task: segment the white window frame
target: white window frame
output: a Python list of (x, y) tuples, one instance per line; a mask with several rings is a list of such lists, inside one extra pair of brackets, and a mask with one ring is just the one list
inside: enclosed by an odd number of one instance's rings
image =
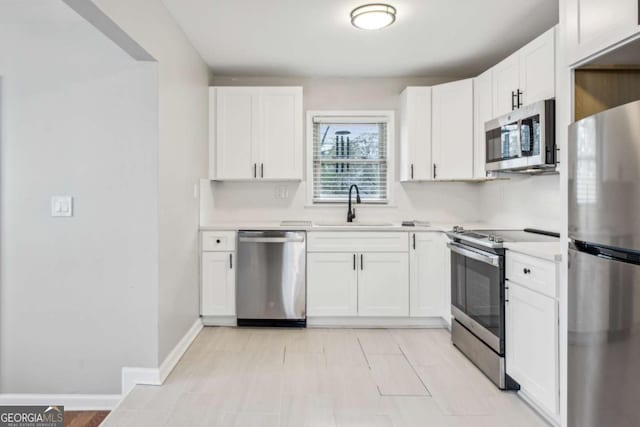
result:
[(394, 203), (393, 194), (393, 188), (395, 184), (395, 111), (391, 110), (315, 110), (306, 112), (306, 152), (307, 162), (306, 166), (307, 196), (307, 206), (320, 207), (344, 207), (349, 202), (314, 202), (313, 197), (313, 124), (314, 117), (320, 116), (325, 117), (334, 117), (341, 119), (348, 117), (368, 119), (374, 118), (380, 118), (387, 123), (387, 199), (386, 203), (363, 203), (358, 205), (358, 208), (389, 207), (393, 207)]

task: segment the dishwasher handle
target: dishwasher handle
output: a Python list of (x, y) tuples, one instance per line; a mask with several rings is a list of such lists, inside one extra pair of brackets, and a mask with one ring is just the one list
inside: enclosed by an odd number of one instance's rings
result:
[(239, 241), (243, 243), (301, 243), (305, 241), (304, 237), (239, 237)]

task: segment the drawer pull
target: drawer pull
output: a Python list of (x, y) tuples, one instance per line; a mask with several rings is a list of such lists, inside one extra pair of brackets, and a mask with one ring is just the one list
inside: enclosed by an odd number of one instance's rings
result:
[(221, 243), (221, 240), (220, 239), (216, 239), (216, 243), (219, 244)]
[(523, 268), (523, 273), (526, 274), (530, 274), (531, 272), (531, 270), (527, 268)]

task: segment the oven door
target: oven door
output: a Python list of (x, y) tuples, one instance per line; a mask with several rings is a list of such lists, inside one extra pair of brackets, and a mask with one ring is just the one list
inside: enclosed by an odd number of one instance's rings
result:
[(447, 244), (451, 250), (451, 287), (452, 313), (455, 319), (500, 355), (504, 355), (504, 317), (503, 256), (481, 251), (455, 242)]

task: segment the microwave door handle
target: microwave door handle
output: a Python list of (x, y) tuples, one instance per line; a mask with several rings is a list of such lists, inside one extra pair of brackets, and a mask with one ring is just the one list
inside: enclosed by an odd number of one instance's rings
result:
[(457, 253), (461, 255), (496, 267), (500, 267), (500, 257), (496, 255), (492, 255), (484, 254), (464, 248), (463, 246), (456, 243), (448, 243), (447, 245), (451, 251)]

